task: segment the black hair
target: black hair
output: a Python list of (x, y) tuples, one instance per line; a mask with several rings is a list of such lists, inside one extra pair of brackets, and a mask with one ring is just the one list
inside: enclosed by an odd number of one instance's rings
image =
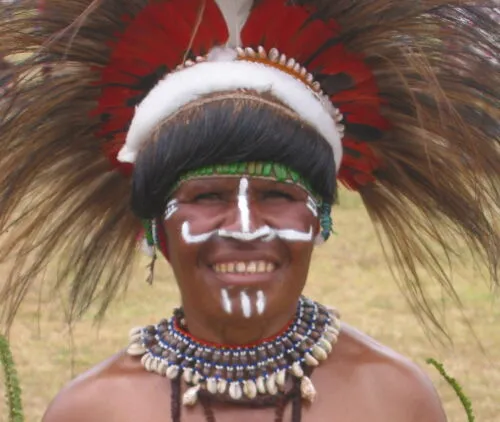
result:
[(164, 212), (168, 194), (181, 175), (189, 171), (212, 165), (259, 161), (279, 163), (287, 166), (297, 172), (309, 182), (314, 192), (322, 197), (324, 201), (332, 203), (336, 197), (335, 163), (332, 148), (324, 138), (312, 127), (298, 118), (296, 118), (274, 99), (276, 106), (267, 101), (263, 102), (251, 98), (239, 97), (230, 98), (226, 97), (219, 99), (215, 98), (199, 107), (189, 107), (173, 116), (166, 124), (160, 125), (152, 139), (147, 141), (139, 153), (134, 167), (132, 194), (132, 209), (139, 218), (151, 219), (160, 215)]

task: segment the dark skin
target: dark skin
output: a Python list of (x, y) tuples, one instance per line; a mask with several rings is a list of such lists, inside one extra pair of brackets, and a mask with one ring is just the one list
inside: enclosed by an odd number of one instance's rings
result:
[[(240, 230), (246, 219), (237, 193), (241, 187), (239, 178), (215, 178), (185, 182), (174, 195), (178, 202), (178, 208), (165, 224), (168, 241), (168, 255), (178, 282), (190, 332), (198, 338), (216, 343), (243, 344), (272, 335), (281, 330), (294, 314), (295, 306), (306, 280), (314, 243), (277, 238), (267, 241), (245, 242), (214, 236), (205, 242), (189, 243), (182, 234), (182, 225), (188, 220), (192, 235), (209, 232), (215, 229)], [(446, 422), (439, 399), (431, 383), (419, 368), (401, 356), (351, 327), (344, 324), (338, 341), (328, 359), (314, 371), (312, 378), (319, 395), (312, 406), (304, 404), (302, 421), (369, 422)], [(128, 356), (123, 351), (97, 366), (70, 383), (54, 400), (44, 417), (43, 422), (129, 422), (170, 422), (170, 381), (158, 375), (146, 372), (138, 359)], [(300, 187), (259, 179), (250, 179), (247, 195), (251, 231), (266, 225), (278, 229), (291, 229), (306, 233), (311, 226), (316, 234), (320, 228), (317, 219), (306, 205), (308, 194)], [(220, 289), (264, 291), (267, 298), (266, 309), (262, 315), (244, 316), (238, 301), (232, 299), (232, 315), (228, 316), (220, 299)], [(218, 403), (213, 405), (217, 421), (273, 421), (273, 408), (254, 409)], [(265, 259), (274, 261), (273, 271), (265, 274), (219, 274), (214, 269), (215, 263)], [(206, 421), (200, 405), (183, 409), (182, 421)], [(287, 406), (284, 421), (290, 420), (291, 406)]]

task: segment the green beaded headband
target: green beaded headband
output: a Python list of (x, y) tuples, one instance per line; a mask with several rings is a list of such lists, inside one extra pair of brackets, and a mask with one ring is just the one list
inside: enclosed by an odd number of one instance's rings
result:
[(270, 179), (278, 182), (294, 184), (300, 186), (312, 196), (320, 207), (323, 201), (320, 195), (315, 194), (309, 182), (297, 172), (284, 165), (278, 163), (258, 162), (244, 162), (239, 163), (216, 165), (203, 167), (198, 169), (189, 171), (181, 176), (171, 191), (172, 194), (183, 182), (193, 179), (204, 177), (231, 176), (238, 177), (247, 176)]

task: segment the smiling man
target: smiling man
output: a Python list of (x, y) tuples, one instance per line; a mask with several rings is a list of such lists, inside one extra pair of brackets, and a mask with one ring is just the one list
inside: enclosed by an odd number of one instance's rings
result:
[[(148, 253), (162, 256), (170, 262), (182, 297), (178, 308), (159, 322), (145, 321), (131, 332), (126, 349), (72, 381), (51, 403), (43, 422), (234, 421), (442, 422), (446, 419), (435, 391), (420, 369), (403, 357), (340, 320), (339, 311), (303, 296), (314, 247), (327, 241), (333, 231), (331, 213), (339, 181), (360, 194), (372, 219), (386, 236), (416, 309), (427, 309), (417, 267), (422, 266), (449, 290), (451, 285), (439, 262), (438, 244), (447, 254), (455, 251), (457, 234), (489, 264), (495, 282), (500, 254), (500, 236), (496, 220), (500, 153), (495, 137), (498, 132), (498, 76), (483, 50), (499, 53), (489, 34), (498, 26), (473, 4), (463, 9), (447, 1), (341, 1), (109, 0), (103, 1), (53, 0), (35, 21), (28, 13), (0, 25), (0, 42), (7, 52), (37, 51), (33, 59), (15, 67), (19, 75), (36, 75), (42, 65), (69, 65), (72, 71), (44, 82), (38, 77), (7, 92), (8, 117), (2, 125), (1, 231), (11, 230), (2, 257), (16, 256), (18, 265), (4, 287), (2, 297), (9, 324), (32, 279), (53, 259), (60, 259), (57, 288), (69, 281), (73, 316), (79, 316), (99, 299), (102, 313), (124, 282), (136, 254), (137, 234), (142, 231)], [(445, 47), (451, 39), (462, 48), (448, 53)]]

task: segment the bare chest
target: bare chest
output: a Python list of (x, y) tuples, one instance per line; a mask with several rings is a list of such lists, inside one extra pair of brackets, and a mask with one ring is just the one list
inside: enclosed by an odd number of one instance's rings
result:
[[(336, 395), (332, 393), (325, 392), (311, 405), (303, 404), (301, 408), (301, 419), (293, 419), (293, 406), (290, 402), (281, 410), (277, 407), (253, 408), (245, 406), (213, 404), (208, 411), (199, 403), (192, 408), (182, 407), (180, 421), (185, 422), (296, 422), (367, 422), (386, 422), (390, 420), (397, 420), (403, 422), (398, 414), (397, 409), (392, 409), (373, 406), (369, 400), (360, 400), (356, 397), (347, 398), (342, 394)], [(113, 410), (103, 422), (180, 422), (172, 417), (172, 404), (170, 396), (159, 395), (155, 397), (145, 397), (141, 399), (137, 396), (130, 400), (123, 401), (120, 407)]]

